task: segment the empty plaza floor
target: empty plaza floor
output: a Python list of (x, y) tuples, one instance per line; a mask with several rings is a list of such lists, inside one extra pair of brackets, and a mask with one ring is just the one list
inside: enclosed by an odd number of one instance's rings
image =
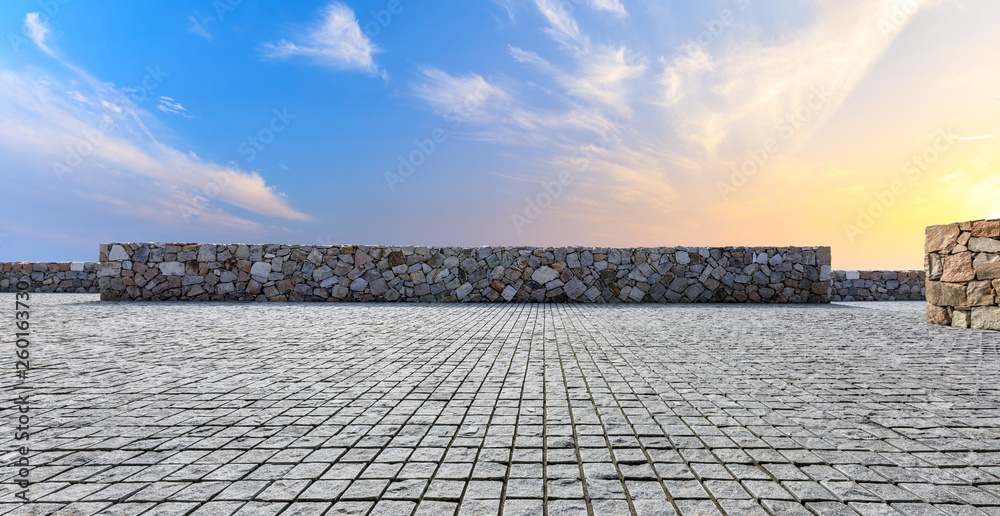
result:
[[(98, 302), (96, 295), (31, 295), (31, 369), (24, 389), (15, 391), (14, 294), (0, 294), (6, 324), (2, 339), (6, 390), (0, 446), (3, 457), (0, 514), (217, 515), (429, 514), (576, 515), (1000, 514), (1000, 333), (925, 325), (923, 302), (845, 303), (818, 305), (263, 304)], [(18, 503), (14, 484), (17, 411), (11, 400), (24, 391), (30, 396), (30, 504)]]

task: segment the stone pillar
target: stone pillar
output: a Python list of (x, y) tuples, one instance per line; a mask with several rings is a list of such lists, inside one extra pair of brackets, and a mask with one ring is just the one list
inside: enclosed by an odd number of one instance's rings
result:
[(927, 322), (940, 325), (987, 330), (1000, 330), (1000, 224), (1000, 220), (980, 220), (967, 222), (926, 227), (925, 250), (925, 260), (927, 311)]

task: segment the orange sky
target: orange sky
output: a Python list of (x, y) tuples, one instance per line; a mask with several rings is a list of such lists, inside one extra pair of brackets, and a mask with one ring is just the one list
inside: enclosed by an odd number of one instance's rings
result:
[[(561, 220), (540, 221), (534, 235), (568, 232), (582, 220), (591, 222), (596, 230), (583, 243), (610, 243), (620, 245), (831, 245), (834, 269), (923, 269), (923, 228), (928, 225), (986, 218), (1000, 218), (1000, 127), (1000, 32), (993, 27), (1000, 16), (1000, 4), (980, 2), (924, 2), (922, 8), (884, 36), (877, 28), (885, 18), (876, 10), (866, 19), (848, 6), (830, 8), (816, 25), (767, 47), (714, 49), (708, 64), (686, 74), (691, 88), (674, 105), (693, 149), (678, 157), (660, 155), (646, 164), (672, 171), (658, 176), (635, 173), (643, 164), (635, 155), (630, 167), (595, 163), (581, 188), (573, 190), (575, 203), (560, 209)], [(733, 180), (732, 169), (751, 159), (755, 151), (768, 159), (754, 174)], [(606, 177), (621, 177), (621, 192), (607, 182)], [(802, 115), (797, 128), (787, 121), (800, 109)], [(600, 222), (611, 217), (621, 224), (611, 229)], [(646, 139), (655, 143), (654, 132), (642, 127)], [(595, 198), (615, 199), (616, 203), (594, 203)], [(842, 70), (833, 70), (830, 63), (843, 62)], [(695, 92), (696, 87), (714, 89), (711, 93)], [(828, 88), (823, 95), (814, 94), (816, 88)]]

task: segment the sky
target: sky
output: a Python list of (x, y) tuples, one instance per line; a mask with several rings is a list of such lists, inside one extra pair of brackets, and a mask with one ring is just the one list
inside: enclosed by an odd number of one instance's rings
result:
[(0, 261), (95, 261), (101, 242), (137, 241), (310, 244), (608, 246), (830, 245), (835, 269), (922, 269), (923, 230), (926, 225), (1000, 217), (1000, 30), (1000, 3), (990, 0), (489, 0), (438, 2), (403, 0), (265, 2), (252, 0), (150, 2), (7, 1), (0, 5), (0, 239)]

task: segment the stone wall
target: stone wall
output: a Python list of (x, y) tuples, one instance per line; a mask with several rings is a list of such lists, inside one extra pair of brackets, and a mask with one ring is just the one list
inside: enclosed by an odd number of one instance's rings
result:
[(1000, 220), (981, 220), (977, 221), (926, 227), (925, 268), (927, 276), (927, 323), (966, 328), (1000, 330), (1000, 263)]
[(219, 244), (113, 243), (100, 245), (101, 300), (356, 301), (485, 302), (806, 302), (815, 303), (830, 302), (830, 247), (606, 248), (565, 247), (559, 248), (496, 247), (320, 246)]
[(16, 284), (20, 281), (29, 282), (29, 292), (95, 293), (99, 291), (97, 278), (98, 262), (0, 262), (0, 292), (17, 292)]
[(878, 271), (836, 270), (831, 272), (831, 293), (832, 301), (880, 301), (921, 300), (925, 299), (924, 281), (925, 275), (924, 271), (909, 270), (897, 271)]

